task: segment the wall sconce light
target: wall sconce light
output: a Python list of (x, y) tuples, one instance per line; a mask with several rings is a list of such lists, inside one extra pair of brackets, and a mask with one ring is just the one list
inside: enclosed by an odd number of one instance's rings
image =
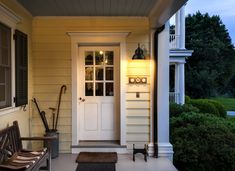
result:
[(147, 77), (129, 77), (129, 83), (132, 84), (147, 84)]
[(133, 55), (132, 60), (144, 60), (145, 58), (144, 54), (142, 53), (144, 53), (142, 49), (140, 48), (140, 44), (138, 44), (138, 48), (135, 50), (135, 54)]

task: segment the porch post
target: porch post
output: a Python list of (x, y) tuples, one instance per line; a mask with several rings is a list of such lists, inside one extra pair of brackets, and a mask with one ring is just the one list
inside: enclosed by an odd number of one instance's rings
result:
[(180, 46), (180, 33), (181, 25), (180, 20), (181, 22), (180, 17), (180, 10), (178, 10), (175, 15), (175, 34), (176, 46), (177, 50)]
[(180, 10), (180, 47), (178, 48), (182, 49), (185, 49), (185, 5), (183, 5)]
[(179, 72), (179, 64), (177, 63), (175, 63), (175, 92), (174, 90), (176, 97), (175, 99), (177, 100), (175, 101), (178, 105), (179, 101), (179, 95), (178, 97), (179, 93), (179, 84), (180, 80), (178, 79), (180, 79)]
[(166, 157), (172, 160), (173, 158), (173, 148), (169, 141), (169, 21), (165, 24), (165, 28), (163, 31), (159, 33), (158, 38), (158, 58), (157, 77), (158, 81), (157, 92), (157, 123), (158, 128), (157, 132), (158, 152), (158, 156), (161, 157)]
[(178, 64), (179, 66), (179, 104), (181, 104), (181, 105), (185, 103), (185, 76), (184, 63), (180, 63)]

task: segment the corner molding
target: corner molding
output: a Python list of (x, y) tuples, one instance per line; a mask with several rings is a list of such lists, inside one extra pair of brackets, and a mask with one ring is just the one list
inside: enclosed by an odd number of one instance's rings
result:
[(8, 23), (11, 27), (13, 24), (15, 25), (19, 23), (19, 22), (23, 19), (14, 12), (3, 4), (1, 2), (0, 5), (0, 15), (4, 22), (4, 20), (7, 20), (8, 21), (7, 25)]

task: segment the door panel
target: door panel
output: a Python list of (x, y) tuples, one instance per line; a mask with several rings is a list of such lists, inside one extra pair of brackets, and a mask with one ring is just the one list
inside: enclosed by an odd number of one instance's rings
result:
[(111, 47), (88, 47), (82, 46), (84, 47), (79, 47), (79, 54), (78, 59), (79, 63), (78, 74), (79, 81), (78, 85), (79, 95), (78, 106), (80, 114), (79, 124), (81, 134), (79, 138), (81, 140), (119, 140), (119, 97), (119, 48), (110, 46)]

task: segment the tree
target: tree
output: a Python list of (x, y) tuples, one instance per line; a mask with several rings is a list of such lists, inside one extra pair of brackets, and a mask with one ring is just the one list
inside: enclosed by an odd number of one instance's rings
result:
[(231, 42), (231, 39), (227, 30), (221, 20), (219, 16), (214, 16), (210, 17), (207, 12), (205, 15), (198, 12), (193, 15), (188, 15), (186, 18), (186, 48), (195, 50), (191, 57), (188, 58), (185, 66), (186, 72), (186, 94), (194, 98), (202, 98), (211, 97), (224, 94), (229, 91), (227, 88), (231, 88), (231, 78), (235, 75), (234, 71), (235, 63), (235, 52), (234, 47)]

